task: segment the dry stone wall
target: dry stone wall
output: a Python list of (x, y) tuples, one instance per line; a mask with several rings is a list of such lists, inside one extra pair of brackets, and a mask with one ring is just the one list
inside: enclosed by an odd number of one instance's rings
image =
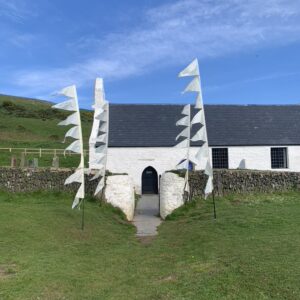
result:
[[(287, 172), (265, 171), (241, 170), (214, 170), (214, 186), (215, 194), (220, 196), (235, 193), (241, 194), (261, 192), (265, 193), (277, 191), (300, 190), (300, 173), (296, 172)], [(200, 171), (195, 171), (190, 173), (190, 184), (192, 196), (203, 196), (203, 192), (206, 180), (206, 176)]]
[[(65, 186), (64, 183), (67, 177), (74, 173), (74, 170), (70, 169), (50, 169), (38, 168), (34, 169), (28, 168), (6, 168), (2, 167), (4, 168), (0, 168), (0, 190), (3, 190), (11, 192), (30, 192), (44, 190), (77, 192), (79, 184), (75, 183)], [(97, 180), (93, 181), (89, 181), (89, 177), (86, 177), (86, 191), (87, 195), (93, 195), (97, 184)]]

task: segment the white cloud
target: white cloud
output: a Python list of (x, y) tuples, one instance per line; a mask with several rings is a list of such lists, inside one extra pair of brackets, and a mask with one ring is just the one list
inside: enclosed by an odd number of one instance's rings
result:
[[(226, 0), (183, 0), (159, 6), (144, 12), (144, 22), (140, 26), (121, 34), (108, 34), (105, 38), (86, 37), (86, 43), (92, 43), (98, 46), (98, 50), (91, 53), (89, 59), (75, 64), (58, 68), (39, 70), (24, 70), (16, 73), (13, 79), (17, 86), (41, 93), (53, 90), (66, 84), (75, 83), (80, 86), (86, 85), (88, 81), (99, 75), (109, 80), (116, 80), (152, 71), (168, 65), (184, 64), (196, 56), (201, 60), (230, 54), (235, 52), (273, 45), (287, 44), (300, 39), (300, 0)], [(85, 40), (81, 38), (81, 43), (85, 44)]]
[(0, 0), (0, 17), (2, 18), (6, 18), (14, 22), (19, 23), (23, 23), (23, 21), (27, 18), (35, 15), (35, 13), (32, 9), (32, 5), (31, 3), (31, 8), (30, 10), (27, 6), (26, 1), (18, 0)]

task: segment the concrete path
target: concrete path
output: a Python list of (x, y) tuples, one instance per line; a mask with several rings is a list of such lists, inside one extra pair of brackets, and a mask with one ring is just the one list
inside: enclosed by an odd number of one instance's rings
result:
[(159, 216), (159, 199), (158, 195), (143, 195), (139, 200), (135, 211), (135, 215), (133, 221), (134, 224), (137, 228), (137, 236), (152, 236), (157, 234), (157, 227), (161, 224), (161, 220)]

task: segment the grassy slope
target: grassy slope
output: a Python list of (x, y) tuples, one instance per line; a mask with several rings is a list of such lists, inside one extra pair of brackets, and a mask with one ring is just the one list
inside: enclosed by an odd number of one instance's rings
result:
[[(52, 111), (51, 104), (47, 102), (0, 95), (0, 147), (25, 148), (56, 148), (58, 149), (65, 148), (67, 144), (63, 144), (61, 143), (68, 128), (64, 126), (57, 126), (57, 123), (62, 120), (55, 116), (46, 113)], [(92, 122), (92, 112), (83, 111), (84, 119), (82, 123), (85, 147), (85, 149), (88, 149), (88, 138), (90, 133)], [(60, 163), (62, 167), (76, 166), (79, 161), (77, 157), (65, 158), (62, 156), (60, 159)], [(0, 165), (5, 166), (10, 165), (10, 160), (11, 154), (6, 152), (0, 151)], [(9, 101), (24, 110), (20, 112), (16, 111), (9, 111), (3, 108), (2, 105), (5, 101)], [(41, 157), (39, 162), (40, 166), (51, 166), (52, 156), (48, 155)], [(21, 117), (29, 113), (36, 114), (32, 117)], [(20, 153), (13, 153), (19, 158), (20, 158)], [(27, 159), (34, 157), (28, 156)]]
[(139, 243), (134, 236), (134, 229), (108, 207), (100, 207), (97, 203), (89, 202), (86, 206), (86, 229), (82, 233), (80, 229), (80, 212), (70, 210), (71, 196), (67, 194), (49, 194), (13, 195), (0, 193), (1, 212), (0, 217), (0, 299), (300, 299), (300, 215), (299, 193), (254, 196), (250, 196), (242, 200), (237, 197), (217, 200), (218, 220), (212, 221), (211, 202), (200, 200), (194, 205), (177, 210), (170, 219), (162, 224), (159, 230), (159, 234), (153, 242), (147, 245)]

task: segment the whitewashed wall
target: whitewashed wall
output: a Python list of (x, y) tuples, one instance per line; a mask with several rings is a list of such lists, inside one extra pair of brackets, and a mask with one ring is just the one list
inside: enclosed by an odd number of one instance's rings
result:
[[(136, 147), (127, 148), (108, 148), (108, 160), (107, 169), (114, 173), (128, 173), (132, 179), (136, 188), (137, 193), (141, 193), (141, 179), (143, 170), (150, 165), (157, 170), (158, 175), (162, 175), (165, 171), (175, 169), (176, 164), (179, 163), (184, 156), (185, 150), (167, 147)], [(238, 169), (242, 160), (245, 160), (246, 168), (248, 169), (265, 170), (271, 170), (271, 158), (270, 151), (271, 147), (263, 146), (251, 146), (247, 147), (228, 147), (229, 157), (229, 169)], [(288, 162), (289, 168), (282, 170), (285, 171), (293, 171), (300, 172), (300, 146), (288, 146)], [(195, 154), (197, 150), (196, 148), (191, 148), (191, 154)], [(203, 169), (205, 165), (201, 165), (196, 169)], [(282, 171), (277, 169), (273, 171)]]

